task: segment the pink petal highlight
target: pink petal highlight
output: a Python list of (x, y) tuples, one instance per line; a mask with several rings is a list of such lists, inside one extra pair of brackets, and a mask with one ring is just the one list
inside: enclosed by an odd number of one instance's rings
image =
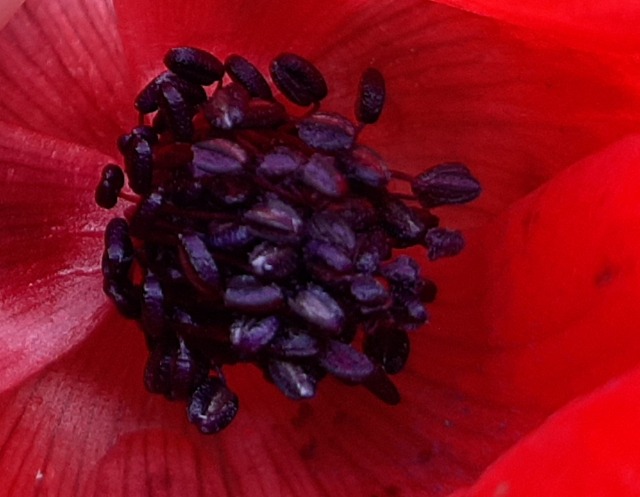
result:
[(63, 142), (5, 125), (0, 125), (0, 146), (2, 150), (0, 177), (0, 224), (3, 234), (0, 243), (0, 264), (3, 280), (0, 289), (0, 317), (3, 323), (0, 338), (0, 383), (3, 389), (8, 389), (85, 338), (99, 319), (105, 299), (101, 291), (99, 261), (102, 243), (101, 227), (105, 222), (105, 215), (92, 206), (92, 185), (96, 182), (99, 165), (109, 160), (106, 156), (69, 143)]

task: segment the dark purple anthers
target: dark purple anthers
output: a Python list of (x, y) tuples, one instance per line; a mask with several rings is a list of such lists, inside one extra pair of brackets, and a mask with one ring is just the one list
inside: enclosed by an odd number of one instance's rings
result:
[(374, 151), (367, 147), (359, 146), (340, 157), (343, 164), (348, 178), (362, 185), (377, 189), (382, 189), (386, 187), (390, 179), (390, 173), (384, 160)]
[(116, 205), (120, 192), (124, 185), (125, 179), (124, 173), (120, 167), (113, 164), (109, 164), (102, 169), (100, 181), (96, 189), (95, 196), (96, 204), (102, 208), (109, 209)]
[(217, 81), (221, 80), (225, 71), (223, 64), (214, 56), (209, 52), (193, 47), (178, 47), (169, 50), (165, 55), (164, 62), (167, 68), (187, 81), (200, 85), (210, 85)]
[(275, 316), (270, 316), (260, 320), (243, 317), (233, 322), (230, 328), (230, 338), (231, 344), (237, 348), (240, 352), (247, 354), (254, 354), (269, 343), (273, 338), (280, 327), (280, 320)]
[(227, 57), (225, 61), (225, 66), (227, 73), (232, 80), (237, 83), (242, 85), (250, 94), (253, 97), (266, 100), (271, 100), (273, 95), (268, 83), (264, 77), (257, 68), (246, 59), (238, 55), (233, 54)]
[(238, 84), (233, 83), (226, 86), (218, 88), (204, 106), (204, 111), (205, 115), (213, 127), (226, 130), (235, 128), (243, 122), (248, 111), (249, 103), (251, 97), (247, 90)]
[(229, 310), (233, 310), (252, 315), (270, 313), (278, 311), (284, 304), (284, 296), (280, 287), (274, 283), (268, 284), (263, 284), (253, 276), (247, 275), (238, 275), (233, 277), (228, 281), (227, 288), (224, 294), (224, 304)]
[(173, 133), (175, 137), (176, 141), (183, 142), (189, 141), (192, 137), (194, 130), (189, 107), (185, 99), (182, 95), (175, 87), (168, 83), (162, 83), (161, 87), (160, 102), (160, 107), (163, 111), (166, 117), (166, 122)]
[(185, 275), (192, 283), (196, 289), (200, 289), (205, 293), (212, 292), (217, 293), (221, 288), (221, 277), (216, 263), (202, 239), (194, 233), (179, 235), (180, 245), (178, 254), (181, 261), (183, 270)]
[(386, 95), (385, 83), (383, 75), (376, 68), (367, 68), (361, 77), (355, 111), (356, 117), (362, 124), (373, 124), (378, 120), (382, 112)]
[(481, 192), (481, 187), (479, 183), (473, 176), (467, 167), (459, 163), (444, 163), (431, 168), (415, 177), (411, 183), (411, 188), (421, 204), (428, 208), (449, 204), (460, 204), (470, 202), (479, 196)]
[(465, 245), (464, 239), (460, 231), (456, 230), (450, 230), (443, 228), (433, 228), (427, 231), (424, 240), (424, 244), (428, 250), (427, 254), (429, 259), (433, 261), (443, 257), (450, 257), (459, 254), (463, 249)]
[[(375, 68), (364, 71), (355, 103), (356, 123), (335, 112), (320, 110), (320, 103), (327, 95), (327, 85), (318, 68), (297, 54), (280, 54), (270, 65), (271, 78), (283, 97), (300, 106), (311, 106), (304, 115), (289, 115), (286, 103), (275, 98), (269, 84), (257, 68), (239, 55), (230, 55), (223, 64), (212, 54), (190, 46), (169, 49), (163, 60), (168, 69), (148, 83), (134, 100), (140, 122), (117, 140), (125, 171), (115, 164), (104, 166), (95, 193), (95, 203), (108, 210), (123, 202), (133, 204), (106, 225), (102, 262), (103, 290), (123, 316), (138, 321), (149, 352), (143, 380), (148, 391), (188, 403), (187, 418), (204, 433), (216, 433), (231, 423), (238, 410), (238, 397), (227, 387), (226, 370), (236, 363), (253, 363), (284, 396), (296, 400), (312, 399), (327, 374), (348, 385), (362, 385), (385, 404), (396, 405), (401, 396), (389, 376), (399, 373), (410, 360), (410, 333), (424, 326), (430, 317), (425, 304), (434, 300), (438, 288), (422, 274), (427, 262), (459, 253), (465, 244), (460, 232), (443, 228), (429, 208), (472, 200), (480, 194), (480, 184), (463, 164), (443, 163), (415, 176), (389, 168), (380, 154), (360, 142), (362, 128), (378, 121), (386, 98), (384, 78)], [(423, 247), (424, 264), (396, 249)], [(202, 87), (216, 83), (208, 92)]]
[(309, 285), (307, 288), (303, 289), (293, 298), (289, 302), (289, 306), (292, 311), (301, 318), (311, 327), (319, 330), (330, 335), (337, 335), (343, 330), (346, 318), (344, 311), (335, 299), (331, 296), (318, 285)]
[(281, 391), (287, 397), (294, 400), (299, 400), (311, 398), (315, 395), (317, 379), (305, 369), (302, 365), (290, 362), (274, 359), (270, 359), (267, 366), (268, 375), (273, 382)]
[(150, 193), (152, 187), (153, 173), (153, 153), (151, 144), (141, 137), (134, 136), (131, 140), (124, 155), (125, 169), (127, 174), (129, 187), (136, 193), (142, 195)]
[(320, 193), (328, 197), (335, 198), (340, 198), (347, 194), (348, 188), (348, 183), (346, 177), (335, 167), (335, 159), (330, 156), (326, 156), (314, 153), (302, 167), (301, 172), (301, 179), (303, 183)]
[(283, 53), (276, 57), (272, 62), (270, 66), (270, 72), (274, 83), (284, 96), (294, 103), (303, 106), (307, 106), (319, 102), (326, 97), (328, 93), (328, 89), (322, 73), (309, 61), (297, 55), (290, 53)]
[(338, 114), (334, 113), (328, 113), (318, 112), (304, 119), (298, 123), (298, 134), (301, 140), (310, 147), (327, 152), (335, 152), (349, 149), (353, 146), (355, 138), (355, 128), (349, 120)]
[(192, 145), (193, 158), (192, 167), (192, 173), (195, 178), (206, 176), (212, 176), (226, 174), (238, 174), (244, 170), (244, 165), (248, 160), (247, 152), (239, 145), (228, 140), (219, 138), (203, 141)]
[(191, 398), (187, 413), (189, 421), (196, 425), (205, 434), (217, 433), (229, 425), (235, 417), (237, 413), (239, 404), (237, 396), (229, 390), (225, 383), (221, 379), (213, 377), (206, 380), (200, 384), (193, 394)]

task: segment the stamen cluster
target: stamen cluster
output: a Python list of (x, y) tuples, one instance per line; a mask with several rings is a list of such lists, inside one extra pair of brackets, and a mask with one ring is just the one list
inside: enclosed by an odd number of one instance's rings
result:
[[(125, 167), (127, 185), (133, 193), (125, 191), (125, 172), (113, 163), (105, 166), (95, 194), (98, 205), (112, 209), (120, 198), (134, 202), (124, 218), (116, 217), (107, 224), (102, 267), (105, 291), (123, 315), (139, 322), (150, 352), (143, 378), (148, 391), (188, 402), (188, 418), (204, 433), (219, 432), (234, 419), (239, 403), (223, 375), (223, 367), (242, 362), (254, 363), (284, 395), (294, 400), (314, 397), (319, 381), (328, 374), (350, 385), (361, 384), (387, 404), (397, 404), (401, 397), (388, 376), (400, 372), (408, 360), (411, 334), (429, 319), (424, 304), (435, 299), (436, 285), (422, 276), (418, 262), (397, 250), (422, 244), (430, 260), (457, 254), (465, 245), (459, 232), (443, 229), (429, 208), (474, 200), (481, 188), (464, 164), (442, 163), (414, 177), (391, 169), (375, 151), (357, 142), (363, 128), (378, 121), (386, 98), (382, 74), (371, 67), (363, 73), (355, 104), (356, 124), (340, 114), (320, 110), (320, 102), (329, 92), (323, 76), (313, 64), (296, 54), (284, 53), (273, 59), (269, 71), (274, 85), (289, 102), (310, 109), (300, 116), (290, 114), (258, 69), (241, 56), (231, 55), (222, 63), (210, 53), (189, 46), (171, 49), (163, 59), (168, 70), (152, 80), (135, 99), (141, 122), (118, 140)], [(395, 193), (391, 183), (404, 184), (412, 193)]]

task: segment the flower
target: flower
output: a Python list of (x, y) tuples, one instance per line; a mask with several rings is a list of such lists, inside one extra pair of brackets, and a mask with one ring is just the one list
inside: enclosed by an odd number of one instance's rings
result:
[[(522, 1), (515, 7), (487, 1), (457, 3), (491, 18), (421, 0), (289, 2), (187, 2), (153, 1), (27, 0), (0, 34), (1, 243), (0, 340), (0, 470), (6, 495), (422, 495), (459, 495), (596, 494), (638, 495), (640, 463), (637, 459), (638, 267), (638, 143), (639, 102), (630, 42), (638, 35), (625, 25), (638, 8), (621, 0), (607, 13), (589, 9), (575, 20), (556, 6), (530, 13)], [(261, 67), (284, 48), (304, 54), (317, 62), (334, 90), (326, 106), (348, 114), (361, 67), (373, 63), (385, 72), (390, 98), (381, 121), (362, 136), (392, 163), (408, 171), (446, 159), (465, 160), (483, 181), (484, 199), (447, 216), (447, 224), (465, 229), (469, 247), (461, 257), (425, 266), (441, 288), (430, 326), (417, 335), (409, 371), (397, 380), (405, 401), (398, 407), (381, 406), (366, 393), (327, 383), (313, 402), (298, 404), (284, 400), (249, 368), (233, 372), (234, 387), (243, 397), (242, 411), (230, 429), (214, 437), (203, 437), (184, 420), (184, 407), (146, 394), (140, 380), (146, 349), (134, 327), (117, 316), (100, 291), (98, 261), (106, 216), (91, 204), (99, 168), (115, 154), (115, 137), (136, 120), (129, 103), (139, 87), (155, 72), (166, 48), (179, 44), (198, 45), (223, 54), (234, 51), (248, 56)]]

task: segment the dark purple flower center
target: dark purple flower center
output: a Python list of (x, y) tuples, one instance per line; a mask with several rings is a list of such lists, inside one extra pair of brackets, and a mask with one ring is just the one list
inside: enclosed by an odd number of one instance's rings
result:
[(377, 153), (357, 142), (361, 129), (379, 118), (386, 98), (382, 73), (369, 67), (363, 74), (355, 104), (356, 124), (342, 115), (318, 110), (329, 89), (318, 68), (298, 55), (287, 53), (276, 57), (270, 66), (271, 78), (281, 95), (298, 106), (311, 106), (302, 116), (290, 114), (284, 104), (275, 99), (266, 79), (248, 60), (233, 54), (223, 63), (207, 52), (187, 46), (170, 49), (163, 60), (169, 70), (154, 78), (138, 95), (134, 104), (140, 113), (140, 124), (118, 139), (130, 192), (124, 191), (124, 173), (114, 164), (105, 166), (96, 191), (96, 203), (109, 210), (121, 198), (134, 203), (125, 218), (113, 218), (107, 226), (102, 264), (105, 292), (125, 317), (139, 321), (149, 349), (144, 383), (149, 391), (188, 401), (188, 418), (205, 433), (217, 432), (233, 421), (239, 401), (228, 385), (222, 369), (238, 362), (254, 363), (283, 394), (292, 399), (311, 399), (327, 373), (351, 385), (362, 385), (387, 404), (399, 403), (400, 395), (388, 376), (402, 371), (410, 355), (409, 334), (426, 323), (428, 316), (424, 303), (435, 299), (436, 286), (422, 276), (419, 263), (397, 250), (423, 244), (430, 259), (457, 254), (464, 246), (460, 232), (442, 229), (428, 207), (473, 200), (480, 192), (479, 184), (464, 165), (444, 162), (415, 177), (390, 169)]

